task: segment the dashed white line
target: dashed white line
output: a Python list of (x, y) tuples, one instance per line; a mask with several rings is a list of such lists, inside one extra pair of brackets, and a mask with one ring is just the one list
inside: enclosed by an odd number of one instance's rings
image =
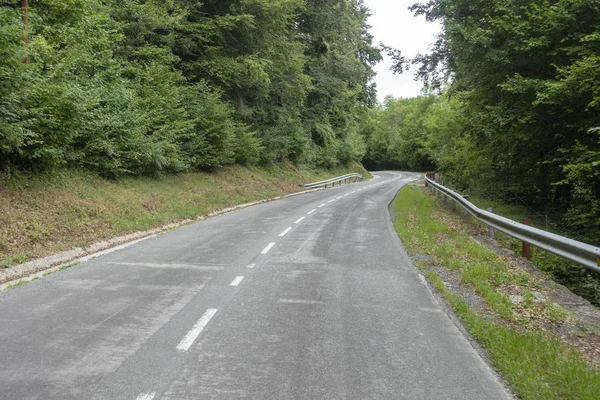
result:
[(139, 395), (136, 399), (137, 400), (151, 400), (155, 397), (156, 393), (157, 392), (153, 392), (151, 393), (143, 393)]
[(260, 253), (264, 255), (268, 253), (275, 244), (275, 242), (270, 242)]
[(329, 200), (328, 203), (331, 203), (335, 201), (335, 199), (331, 199), (333, 200)]
[(237, 276), (230, 284), (230, 286), (238, 286), (244, 278), (244, 276)]
[(251, 265), (250, 263), (247, 267), (252, 269), (253, 268), (257, 265), (253, 263)]
[(317, 209), (313, 209), (307, 213), (309, 215), (315, 212)]
[(345, 197), (351, 194), (349, 193), (347, 193), (343, 196)]
[(283, 237), (284, 236), (290, 231), (291, 231), (291, 229), (293, 228), (289, 227), (287, 228), (282, 232), (279, 234), (279, 237)]
[(216, 309), (208, 309), (202, 316), (194, 326), (186, 335), (177, 346), (177, 350), (181, 352), (187, 351), (191, 346), (218, 310)]
[(327, 204), (324, 203), (320, 205), (317, 207), (319, 208), (323, 207)]
[(300, 218), (293, 223), (298, 224), (301, 222), (301, 221), (305, 219), (305, 217), (302, 217)]
[(343, 198), (343, 196), (339, 196), (335, 199), (338, 200), (342, 198)]

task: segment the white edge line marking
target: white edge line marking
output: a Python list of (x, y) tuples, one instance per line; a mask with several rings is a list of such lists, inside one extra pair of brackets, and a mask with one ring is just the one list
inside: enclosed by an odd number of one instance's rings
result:
[(268, 253), (275, 244), (275, 242), (270, 242), (260, 253), (264, 255)]
[(286, 228), (283, 232), (279, 234), (279, 237), (281, 237), (285, 236), (288, 232), (292, 230), (292, 229), (293, 228), (289, 227), (287, 228)]
[(238, 286), (244, 278), (244, 276), (237, 276), (230, 284), (230, 286)]
[(253, 268), (257, 265), (253, 263), (254, 264), (250, 264), (246, 267), (251, 268)]
[(188, 350), (218, 310), (216, 309), (208, 309), (193, 327), (186, 335), (177, 346), (177, 351), (184, 352)]
[(315, 212), (317, 209), (314, 209), (310, 211), (307, 213), (309, 215)]
[(320, 205), (317, 207), (319, 208), (323, 207), (327, 204), (324, 203)]
[(156, 393), (157, 392), (153, 392), (151, 393), (144, 393), (139, 395), (136, 399), (137, 400), (151, 400), (155, 397)]
[(305, 217), (303, 217), (299, 218), (299, 219), (295, 221), (295, 224), (299, 224), (301, 221), (305, 219)]

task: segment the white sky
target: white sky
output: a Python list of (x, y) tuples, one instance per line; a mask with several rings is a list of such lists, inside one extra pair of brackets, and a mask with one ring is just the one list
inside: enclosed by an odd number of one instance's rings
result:
[[(434, 41), (434, 37), (441, 29), (438, 23), (427, 22), (423, 16), (415, 17), (407, 8), (415, 3), (425, 3), (427, 0), (365, 0), (365, 4), (372, 12), (368, 22), (373, 27), (369, 30), (374, 37), (374, 44), (378, 45), (380, 41), (387, 45), (402, 51), (403, 56), (410, 58), (414, 57), (417, 53), (427, 53), (429, 47)], [(399, 75), (395, 75), (390, 71), (391, 61), (385, 54), (384, 60), (374, 68), (377, 73), (376, 79), (378, 94), (378, 99), (381, 103), (388, 94), (397, 98), (402, 97), (415, 97), (419, 95), (422, 87), (421, 82), (414, 82), (414, 69)]]

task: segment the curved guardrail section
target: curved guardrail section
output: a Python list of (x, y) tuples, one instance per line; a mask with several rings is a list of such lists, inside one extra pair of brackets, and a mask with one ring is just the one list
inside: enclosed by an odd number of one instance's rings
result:
[(309, 189), (322, 187), (326, 187), (330, 185), (334, 186), (337, 182), (338, 183), (344, 182), (345, 183), (357, 181), (362, 181), (363, 178), (361, 174), (355, 173), (351, 173), (353, 174), (349, 174), (327, 180), (302, 185), (305, 189)]
[(434, 192), (438, 190), (444, 195), (459, 203), (469, 213), (482, 222), (511, 236), (575, 262), (580, 265), (600, 273), (600, 248), (539, 229), (519, 223), (509, 219), (478, 208), (456, 192), (441, 185), (427, 177), (425, 179), (430, 189)]

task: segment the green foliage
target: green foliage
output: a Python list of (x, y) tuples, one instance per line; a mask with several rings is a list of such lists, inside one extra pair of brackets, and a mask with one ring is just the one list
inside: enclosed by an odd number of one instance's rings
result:
[[(422, 135), (429, 129), (446, 124), (448, 129), (435, 129), (423, 146), (433, 164), (457, 189), (493, 193), (506, 203), (524, 203), (537, 212), (556, 216), (562, 231), (575, 238), (596, 244), (600, 243), (600, 112), (600, 4), (593, 0), (542, 0), (526, 1), (434, 0), (411, 7), (414, 12), (442, 23), (443, 32), (433, 46), (430, 54), (417, 56), (413, 63), (421, 66), (417, 75), (433, 88), (448, 86), (437, 105), (427, 110)], [(412, 134), (410, 140), (416, 140), (420, 134)], [(402, 155), (402, 162), (411, 158), (406, 155)]]
[(366, 30), (367, 11), (360, 0), (316, 2), (301, 0), (236, 0), (199, 2), (190, 0), (147, 1), (143, 0), (30, 0), (28, 24), (24, 26), (20, 2), (4, 0), (0, 7), (0, 170), (10, 175), (16, 170), (43, 171), (66, 167), (92, 170), (104, 176), (151, 175), (195, 169), (212, 169), (235, 163), (252, 164), (290, 160), (297, 163), (336, 166), (364, 156), (364, 141), (358, 133), (363, 108), (372, 105), (372, 64), (381, 58)]
[[(446, 96), (429, 95), (415, 98), (399, 99), (387, 98), (383, 107), (371, 112), (376, 123), (371, 123), (371, 132), (368, 137), (368, 151), (365, 162), (375, 168), (392, 168), (419, 171), (424, 171), (436, 168), (453, 173), (456, 181), (466, 185), (467, 175), (462, 173), (456, 166), (464, 164), (472, 159), (471, 146), (464, 133), (464, 120), (461, 104), (457, 101)], [(471, 160), (474, 165), (479, 160)]]

